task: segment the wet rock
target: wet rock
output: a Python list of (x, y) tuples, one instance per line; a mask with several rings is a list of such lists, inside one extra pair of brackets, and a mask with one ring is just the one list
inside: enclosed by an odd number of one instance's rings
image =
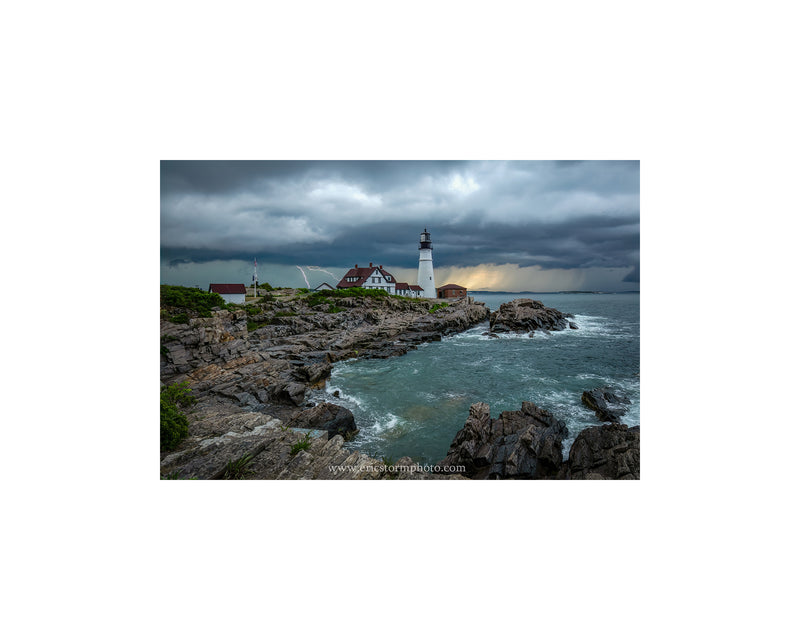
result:
[(581, 398), (582, 403), (590, 409), (594, 411), (597, 417), (604, 422), (617, 422), (627, 411), (626, 405), (630, 405), (632, 401), (623, 395), (616, 392), (609, 387), (601, 387), (588, 391), (584, 391)]
[(625, 424), (614, 423), (590, 427), (580, 432), (573, 443), (562, 473), (564, 479), (640, 479), (640, 428), (637, 426), (629, 428)]
[(497, 311), (490, 314), (490, 332), (521, 332), (525, 333), (538, 331), (560, 331), (568, 327), (567, 316), (556, 309), (545, 307), (542, 302), (526, 298), (518, 298), (501, 305)]
[(554, 478), (562, 466), (562, 439), (568, 435), (565, 423), (555, 418), (550, 412), (540, 408), (531, 402), (523, 402), (520, 410), (503, 412), (494, 420), (490, 418), (489, 406), (485, 403), (477, 403), (470, 406), (469, 416), (464, 426), (456, 435), (445, 458), (437, 464), (441, 466), (463, 466), (467, 477), (479, 479), (526, 478)]
[(340, 435), (346, 440), (352, 440), (358, 432), (352, 412), (346, 408), (331, 403), (323, 402), (300, 413), (289, 422), (288, 426), (294, 428), (322, 430), (327, 431), (330, 436)]

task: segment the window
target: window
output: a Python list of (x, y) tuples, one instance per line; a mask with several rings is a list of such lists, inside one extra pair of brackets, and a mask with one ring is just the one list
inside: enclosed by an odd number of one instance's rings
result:
[(391, 282), (392, 279), (390, 275), (389, 277), (387, 274), (386, 279), (386, 281), (389, 282)]

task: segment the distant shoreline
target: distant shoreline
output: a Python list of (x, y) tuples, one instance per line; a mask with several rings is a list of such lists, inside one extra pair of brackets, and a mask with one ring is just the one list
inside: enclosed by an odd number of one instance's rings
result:
[(640, 290), (622, 291), (585, 291), (581, 290), (567, 291), (550, 291), (546, 292), (528, 291), (513, 291), (491, 290), (468, 290), (468, 295), (484, 294), (527, 295), (543, 295), (566, 294), (601, 294), (605, 295), (622, 294), (640, 294)]

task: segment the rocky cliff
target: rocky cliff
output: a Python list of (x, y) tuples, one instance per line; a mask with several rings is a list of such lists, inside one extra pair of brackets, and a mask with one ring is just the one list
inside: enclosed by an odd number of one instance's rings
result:
[[(289, 289), (278, 299), (233, 310), (214, 310), (209, 317), (188, 317), (188, 322), (176, 323), (176, 309), (161, 310), (161, 380), (164, 385), (186, 381), (198, 402), (189, 414), (189, 435), (173, 454), (162, 453), (162, 474), (178, 473), (183, 477), (203, 477), (204, 470), (194, 468), (188, 459), (196, 456), (200, 465), (210, 452), (224, 445), (223, 456), (247, 453), (259, 437), (279, 438), (274, 429), (286, 429), (280, 434), (296, 434), (301, 430), (325, 430), (325, 458), (334, 459), (344, 437), (351, 438), (356, 430), (351, 418), (334, 405), (307, 411), (305, 396), (308, 388), (325, 384), (335, 362), (354, 357), (379, 358), (401, 355), (421, 344), (467, 329), (488, 319), (489, 311), (483, 304), (460, 300), (440, 309), (435, 301), (404, 300), (392, 297), (347, 297), (312, 307), (314, 300)], [(293, 436), (282, 435), (283, 441), (289, 442)]]
[[(461, 468), (458, 474), (434, 473), (415, 468), (410, 458), (402, 458), (392, 467), (361, 453), (345, 449), (343, 444), (358, 432), (351, 411), (328, 402), (313, 406), (304, 401), (308, 388), (323, 385), (336, 361), (354, 357), (383, 358), (403, 354), (424, 342), (467, 329), (490, 318), (485, 305), (461, 299), (441, 309), (434, 301), (417, 301), (386, 297), (353, 297), (314, 305), (314, 299), (289, 289), (279, 299), (232, 310), (215, 309), (209, 317), (189, 317), (172, 309), (161, 310), (161, 378), (163, 385), (187, 381), (198, 403), (189, 412), (189, 433), (174, 452), (161, 452), (161, 475), (166, 478), (235, 479), (507, 479), (639, 479), (639, 428), (618, 424), (619, 405), (628, 401), (603, 388), (586, 392), (584, 402), (613, 423), (589, 428), (577, 435), (567, 459), (563, 460), (562, 441), (568, 434), (565, 423), (531, 402), (524, 402), (519, 411), (505, 411), (492, 420), (487, 403), (472, 404), (465, 426), (457, 433), (440, 467)], [(521, 299), (505, 304), (491, 316), (492, 331), (558, 330), (572, 325), (567, 316), (536, 301)]]

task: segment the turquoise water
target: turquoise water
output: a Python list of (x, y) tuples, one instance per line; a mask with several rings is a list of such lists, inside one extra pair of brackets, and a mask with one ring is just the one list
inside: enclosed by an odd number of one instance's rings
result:
[[(595, 415), (581, 404), (581, 392), (603, 385), (615, 386), (633, 401), (623, 421), (631, 426), (639, 424), (639, 294), (477, 294), (470, 294), (494, 311), (502, 303), (517, 297), (531, 297), (566, 313), (573, 313), (580, 329), (544, 334), (503, 335), (494, 340), (480, 334), (488, 330), (488, 323), (435, 343), (425, 344), (403, 356), (380, 360), (354, 360), (336, 364), (326, 389), (316, 392), (315, 401), (328, 400), (347, 407), (354, 413), (360, 434), (346, 446), (379, 457), (398, 458), (406, 454), (422, 464), (436, 463), (445, 456), (451, 441), (466, 420), (470, 404), (481, 401), (489, 403), (492, 417), (505, 410), (518, 410), (523, 401), (532, 401), (565, 421), (571, 436), (564, 442), (565, 454), (580, 429), (599, 423)], [(338, 389), (340, 398), (331, 396)]]

